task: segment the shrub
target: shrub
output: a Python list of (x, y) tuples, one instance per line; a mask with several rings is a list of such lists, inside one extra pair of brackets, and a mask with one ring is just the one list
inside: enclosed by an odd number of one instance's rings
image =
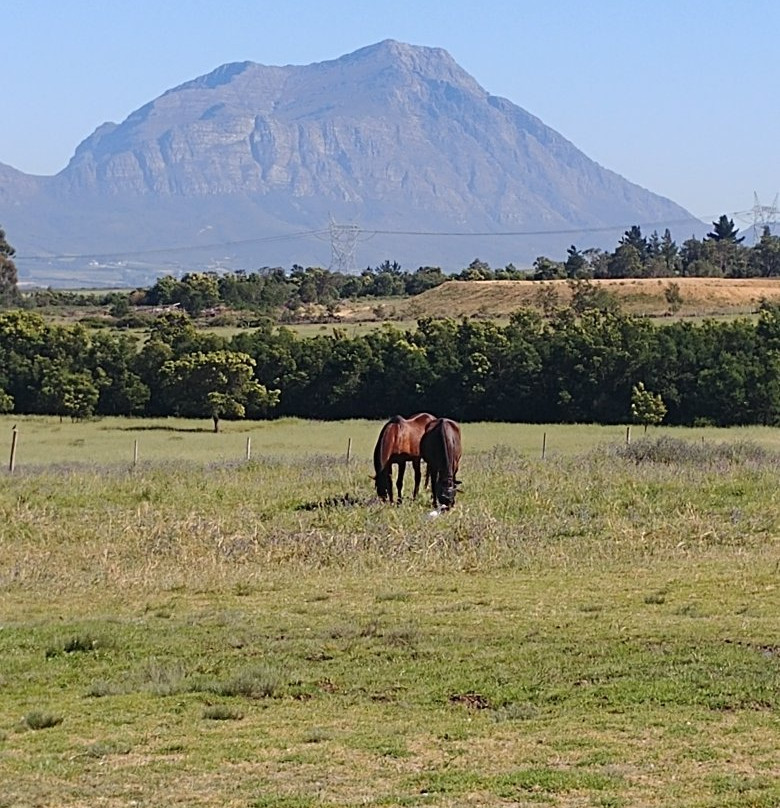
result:
[(63, 722), (63, 717), (39, 711), (31, 711), (24, 716), (22, 722), (25, 727), (32, 730), (39, 730), (56, 726)]

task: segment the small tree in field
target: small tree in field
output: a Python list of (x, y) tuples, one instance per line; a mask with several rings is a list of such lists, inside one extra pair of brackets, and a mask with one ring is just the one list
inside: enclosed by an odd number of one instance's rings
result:
[(218, 432), (221, 418), (244, 418), (248, 404), (255, 409), (271, 409), (278, 402), (279, 392), (275, 390), (270, 391), (254, 379), (255, 360), (246, 354), (222, 350), (208, 353), (192, 353), (164, 363), (161, 369), (163, 381), (173, 402), (176, 414), (187, 417), (209, 417), (213, 420), (214, 432)]
[(679, 284), (673, 282), (668, 284), (664, 292), (666, 301), (669, 307), (670, 314), (675, 314), (682, 307), (683, 301), (680, 289)]
[(660, 394), (655, 394), (645, 389), (644, 382), (640, 382), (632, 387), (631, 404), (631, 412), (634, 422), (643, 425), (645, 434), (649, 425), (657, 425), (661, 423), (667, 412), (667, 408)]

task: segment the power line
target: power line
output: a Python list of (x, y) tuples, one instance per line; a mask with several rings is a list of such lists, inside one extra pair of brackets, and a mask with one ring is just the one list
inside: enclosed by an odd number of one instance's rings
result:
[(356, 242), (361, 238), (371, 238), (378, 235), (418, 237), (463, 238), (478, 238), (533, 237), (605, 233), (626, 230), (634, 226), (646, 229), (679, 225), (689, 225), (697, 221), (704, 223), (709, 217), (693, 218), (655, 222), (635, 222), (596, 227), (528, 230), (494, 231), (443, 231), (362, 229), (358, 224), (337, 224), (331, 219), (328, 229), (309, 230), (277, 235), (230, 241), (214, 242), (208, 244), (172, 246), (141, 250), (104, 253), (29, 255), (15, 255), (16, 260), (44, 262), (63, 260), (94, 260), (129, 259), (163, 254), (227, 248), (311, 237), (330, 239), (332, 254), (332, 265), (354, 267)]
[(71, 260), (87, 259), (98, 260), (123, 259), (151, 255), (184, 252), (222, 248), (296, 239), (309, 236), (316, 236), (327, 234), (327, 230), (311, 230), (279, 235), (232, 241), (215, 242), (202, 245), (191, 245), (173, 246), (141, 250), (106, 253), (62, 254), (53, 254), (42, 256), (25, 256), (15, 255), (15, 260), (38, 261)]

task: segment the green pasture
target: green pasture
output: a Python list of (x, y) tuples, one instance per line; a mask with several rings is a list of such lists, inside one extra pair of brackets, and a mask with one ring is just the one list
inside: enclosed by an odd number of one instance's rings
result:
[[(370, 468), (372, 454), (382, 421), (360, 420), (325, 422), (288, 418), (266, 421), (221, 421), (219, 434), (214, 434), (211, 420), (106, 417), (92, 421), (72, 422), (53, 416), (0, 415), (0, 457), (3, 468), (8, 469), (14, 426), (17, 432), (16, 468), (20, 470), (56, 464), (101, 464), (122, 466), (173, 461), (201, 463), (225, 463), (246, 460), (248, 450), (249, 458), (330, 455)], [(646, 434), (641, 427), (624, 425), (516, 424), (486, 422), (464, 425), (464, 467), (468, 468), (469, 456), (499, 447), (518, 452), (530, 459), (572, 455), (602, 446), (621, 446), (629, 439), (635, 441), (647, 435), (657, 437), (664, 436), (702, 443), (753, 442), (765, 448), (780, 451), (780, 429), (755, 426), (728, 429), (710, 428), (653, 427)]]
[[(693, 808), (767, 808), (780, 804), (780, 582), (780, 452), (774, 430), (634, 430), (628, 447), (624, 427), (464, 424), (463, 488), (454, 511), (432, 518), (426, 496), (394, 507), (376, 502), (368, 475), (379, 422), (233, 422), (214, 435), (206, 422), (105, 420), (80, 425), (44, 418), (2, 418), (0, 432), (8, 442), (15, 423), (19, 439), (16, 471), (0, 470), (0, 806), (189, 806), (291, 808), (378, 806), (689, 806)], [(139, 441), (139, 462), (133, 466), (133, 441)]]

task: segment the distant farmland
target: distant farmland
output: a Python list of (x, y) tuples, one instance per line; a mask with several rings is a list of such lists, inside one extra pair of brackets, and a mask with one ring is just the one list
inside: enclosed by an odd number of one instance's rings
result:
[[(646, 279), (620, 279), (591, 281), (595, 285), (604, 288), (616, 297), (624, 313), (662, 317), (670, 311), (666, 293), (672, 283), (677, 285), (682, 303), (676, 316), (702, 316), (745, 315), (754, 312), (762, 300), (780, 301), (780, 279), (664, 278)], [(427, 316), (442, 317), (476, 316), (505, 317), (521, 307), (541, 308), (542, 294), (556, 294), (561, 306), (571, 300), (572, 292), (566, 280), (553, 281), (450, 281), (413, 298), (397, 302), (396, 309), (399, 315), (405, 317)], [(352, 312), (345, 312), (347, 320)], [(367, 305), (365, 314), (371, 312)]]

